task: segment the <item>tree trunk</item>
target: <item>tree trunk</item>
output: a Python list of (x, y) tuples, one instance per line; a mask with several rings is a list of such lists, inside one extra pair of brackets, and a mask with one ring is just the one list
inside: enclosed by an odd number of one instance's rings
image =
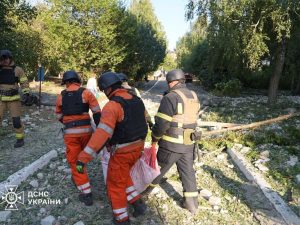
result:
[(278, 51), (276, 55), (276, 60), (274, 70), (272, 75), (270, 79), (269, 87), (268, 92), (268, 104), (270, 105), (274, 105), (272, 104), (276, 103), (278, 90), (279, 82), (281, 74), (282, 73), (285, 60), (286, 47), (286, 43), (285, 38), (283, 38), (279, 47)]
[(300, 95), (300, 76), (298, 75), (299, 76), (295, 78), (295, 82), (292, 93), (294, 95)]

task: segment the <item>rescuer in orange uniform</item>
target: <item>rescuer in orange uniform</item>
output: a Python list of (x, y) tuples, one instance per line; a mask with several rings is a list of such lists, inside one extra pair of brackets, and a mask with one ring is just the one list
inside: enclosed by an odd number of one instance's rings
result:
[(78, 157), (77, 168), (79, 172), (84, 171), (84, 165), (97, 156), (97, 153), (106, 145), (110, 152), (110, 160), (108, 165), (107, 186), (108, 197), (111, 202), (114, 218), (114, 224), (122, 225), (126, 225), (130, 224), (127, 208), (127, 201), (134, 206), (134, 210), (133, 217), (145, 214), (146, 206), (140, 198), (140, 194), (134, 188), (130, 175), (130, 169), (141, 156), (144, 145), (144, 140), (147, 134), (147, 125), (145, 115), (145, 107), (141, 99), (136, 96), (131, 94), (125, 89), (121, 87), (121, 81), (115, 72), (107, 72), (100, 76), (98, 83), (100, 90), (104, 92), (110, 101), (104, 106), (99, 124), (95, 132), (87, 145)]
[(92, 205), (93, 203), (91, 189), (86, 169), (81, 173), (77, 173), (76, 164), (79, 154), (84, 148), (88, 142), (92, 134), (92, 130), (89, 113), (88, 114), (90, 108), (93, 113), (93, 118), (96, 125), (99, 123), (101, 112), (98, 102), (92, 93), (88, 90), (82, 87), (81, 86), (81, 80), (78, 74), (74, 71), (68, 71), (63, 74), (62, 85), (65, 83), (66, 87), (57, 98), (56, 105), (56, 113), (60, 122), (64, 124), (64, 140), (66, 147), (66, 157), (71, 169), (73, 181), (81, 192), (79, 195), (79, 200), (87, 205)]

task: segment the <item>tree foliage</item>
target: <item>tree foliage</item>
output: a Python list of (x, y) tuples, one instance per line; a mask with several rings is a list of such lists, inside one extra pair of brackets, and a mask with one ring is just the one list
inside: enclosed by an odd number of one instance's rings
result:
[[(211, 80), (211, 81), (235, 78), (236, 77), (245, 82), (252, 76), (261, 73), (267, 73), (270, 78), (269, 93), (269, 99), (270, 103), (275, 103), (279, 79), (285, 64), (285, 59), (287, 47), (292, 39), (293, 28), (297, 26), (295, 18), (299, 15), (299, 1), (289, 0), (285, 1), (269, 0), (244, 0), (240, 1), (222, 0), (202, 0), (194, 1), (190, 0), (187, 9), (187, 18), (191, 20), (195, 14), (198, 17), (203, 17), (208, 18), (207, 35), (204, 42), (202, 37), (198, 40), (198, 44), (206, 44), (208, 48), (208, 56), (198, 62), (202, 65), (207, 64), (208, 71), (209, 77), (217, 77)], [(199, 47), (195, 47), (189, 53), (191, 56)], [(191, 32), (195, 32), (199, 29), (194, 27)], [(179, 49), (183, 45), (178, 45)]]
[(40, 39), (39, 34), (30, 28), (32, 23), (36, 16), (36, 9), (28, 4), (24, 1), (10, 0), (5, 0), (0, 2), (0, 43), (1, 49), (8, 49), (12, 51), (16, 64), (21, 65), (25, 70), (27, 75), (34, 73), (37, 65), (36, 63), (39, 57), (38, 52), (39, 54)]
[(1, 48), (7, 48), (13, 51), (18, 61), (33, 78), (38, 63), (42, 63), (50, 74), (56, 75), (66, 70), (74, 69), (87, 76), (93, 71), (98, 73), (109, 70), (115, 70), (122, 71), (138, 79), (148, 72), (156, 70), (158, 66), (164, 59), (166, 46), (165, 36), (161, 26), (155, 15), (150, 1), (133, 1), (129, 10), (118, 0), (88, 0), (84, 1), (70, 0), (49, 0), (35, 7), (26, 4), (24, 0), (5, 0), (0, 2), (0, 19), (1, 25), (0, 40)]

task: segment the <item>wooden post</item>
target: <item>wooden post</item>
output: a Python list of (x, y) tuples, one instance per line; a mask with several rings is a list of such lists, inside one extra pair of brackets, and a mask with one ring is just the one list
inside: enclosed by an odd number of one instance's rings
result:
[(248, 129), (255, 128), (260, 126), (277, 122), (290, 118), (296, 116), (300, 116), (300, 112), (291, 113), (286, 115), (279, 116), (279, 117), (267, 120), (256, 122), (244, 125), (240, 125), (226, 128), (217, 130), (210, 131), (206, 131), (202, 132), (202, 136), (208, 136), (222, 133), (230, 131), (235, 131), (244, 129)]

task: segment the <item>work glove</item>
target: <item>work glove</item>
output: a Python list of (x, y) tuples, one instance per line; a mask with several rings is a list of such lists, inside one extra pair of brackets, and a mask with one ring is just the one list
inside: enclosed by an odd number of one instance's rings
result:
[(84, 172), (84, 168), (85, 164), (79, 161), (77, 161), (76, 164), (76, 168), (77, 172), (83, 174)]

